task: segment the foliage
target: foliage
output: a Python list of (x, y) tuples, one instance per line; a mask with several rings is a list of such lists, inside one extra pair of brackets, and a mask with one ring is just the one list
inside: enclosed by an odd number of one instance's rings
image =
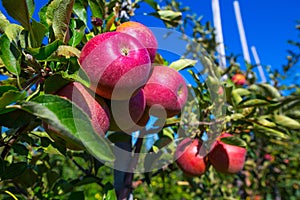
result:
[[(236, 60), (236, 55), (228, 56), (229, 64), (225, 70), (220, 69), (216, 55), (216, 46), (214, 29), (209, 22), (203, 24), (202, 20), (195, 15), (190, 15), (188, 9), (175, 0), (162, 2), (151, 0), (124, 1), (80, 0), (52, 0), (39, 11), (40, 21), (31, 18), (36, 7), (33, 0), (21, 0), (15, 1), (3, 0), (2, 3), (8, 14), (20, 23), (11, 23), (4, 14), (0, 12), (0, 73), (8, 78), (0, 82), (0, 124), (2, 128), (0, 140), (1, 155), (0, 162), (0, 197), (4, 199), (115, 199), (113, 170), (102, 163), (113, 162), (114, 155), (108, 140), (116, 143), (127, 139), (111, 133), (107, 138), (97, 137), (86, 114), (74, 104), (53, 94), (61, 87), (70, 81), (77, 81), (87, 86), (89, 82), (85, 75), (80, 73), (80, 66), (77, 59), (81, 49), (88, 40), (97, 34), (114, 30), (116, 26), (129, 19), (146, 2), (153, 10), (148, 14), (163, 21), (167, 28), (178, 30), (183, 34), (181, 38), (187, 42), (186, 52), (180, 59), (169, 65), (183, 73), (194, 83), (189, 87), (196, 100), (189, 103), (181, 115), (187, 120), (179, 122), (177, 117), (168, 120), (148, 149), (144, 140), (142, 151), (151, 153), (149, 157), (144, 158), (146, 162), (154, 158), (167, 156), (171, 157), (175, 147), (182, 136), (178, 127), (183, 127), (188, 136), (201, 139), (209, 145), (221, 132), (229, 132), (235, 134), (235, 139), (225, 142), (247, 147), (248, 155), (244, 170), (235, 175), (220, 174), (211, 167), (203, 176), (194, 178), (184, 176), (174, 163), (166, 163), (162, 168), (155, 170), (151, 173), (135, 174), (132, 187), (134, 197), (138, 199), (247, 199), (270, 199), (290, 197), (292, 199), (300, 199), (300, 179), (298, 171), (299, 164), (300, 98), (299, 85), (286, 85), (278, 84), (286, 77), (277, 71), (269, 71), (269, 83), (258, 83), (253, 70), (256, 66), (248, 64), (244, 70)], [(42, 120), (57, 127), (68, 136), (77, 138), (89, 148), (83, 151), (72, 151), (66, 148), (64, 141), (54, 142), (42, 128)], [(291, 52), (284, 67), (285, 74), (298, 65), (299, 53)], [(231, 78), (235, 73), (244, 73), (247, 79), (246, 86), (239, 86), (232, 83)], [(195, 60), (200, 60), (203, 68), (197, 71), (190, 67), (196, 65)], [(159, 53), (155, 60), (161, 64), (169, 63)], [(187, 36), (187, 30), (192, 30), (192, 42)], [(299, 42), (289, 42), (299, 48)], [(294, 88), (288, 95), (285, 89)], [(87, 12), (90, 8), (92, 20)]]

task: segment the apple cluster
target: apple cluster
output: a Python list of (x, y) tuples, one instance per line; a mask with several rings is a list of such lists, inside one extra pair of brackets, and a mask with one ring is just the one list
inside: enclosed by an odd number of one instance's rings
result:
[[(167, 66), (155, 65), (155, 60), (158, 44), (153, 32), (149, 28), (138, 22), (125, 22), (118, 26), (116, 30), (99, 34), (88, 41), (81, 50), (79, 61), (82, 69), (90, 79), (90, 87), (88, 88), (77, 82), (72, 82), (59, 90), (56, 95), (69, 99), (83, 110), (90, 118), (95, 131), (100, 135), (104, 136), (107, 131), (121, 131), (129, 133), (139, 130), (145, 126), (150, 118), (150, 114), (168, 118), (178, 115), (181, 111), (187, 100), (187, 86), (184, 79), (179, 72)], [(55, 130), (56, 129), (45, 124), (45, 130), (55, 137), (58, 137), (66, 141), (67, 148), (78, 149), (78, 141), (76, 142)]]
[(211, 165), (215, 168), (215, 170), (222, 173), (231, 174), (237, 173), (243, 169), (245, 161), (247, 151), (245, 148), (228, 144), (221, 141), (221, 138), (230, 137), (234, 136), (228, 133), (222, 133), (212, 145), (211, 149), (207, 154), (202, 142), (197, 139), (186, 138), (179, 143), (176, 149), (175, 154), (175, 159), (178, 166), (186, 175), (191, 176), (199, 176), (205, 173)]

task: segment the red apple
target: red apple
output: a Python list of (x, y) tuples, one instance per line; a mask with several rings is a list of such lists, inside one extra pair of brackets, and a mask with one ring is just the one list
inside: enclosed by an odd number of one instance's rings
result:
[(245, 84), (246, 82), (246, 77), (242, 74), (239, 73), (235, 74), (232, 78), (233, 83), (235, 83), (237, 85), (241, 85), (241, 86)]
[(152, 31), (147, 27), (140, 23), (131, 21), (129, 22), (127, 22), (123, 23), (117, 27), (116, 31), (126, 33), (132, 36), (140, 41), (144, 46), (148, 50), (151, 61), (154, 62), (155, 57), (158, 46), (156, 38)]
[[(93, 96), (84, 86), (77, 82), (72, 82), (67, 85), (58, 91), (56, 94), (62, 97), (70, 100), (78, 106), (88, 115), (90, 119), (94, 129), (99, 135), (104, 136), (108, 129), (110, 125), (110, 120), (109, 109), (108, 107), (102, 98), (98, 96), (94, 98)], [(50, 126), (44, 123), (44, 127), (47, 132), (50, 132), (50, 136), (56, 137), (56, 136), (61, 138), (66, 141), (67, 148), (74, 149), (81, 149), (80, 145), (83, 145), (79, 142), (71, 138), (67, 138), (65, 135), (58, 132), (55, 127)]]
[(184, 140), (180, 142), (176, 149), (175, 154), (175, 156), (176, 162), (179, 167), (186, 175), (193, 176), (199, 176), (205, 173), (206, 170), (208, 169), (209, 163), (208, 159), (205, 153), (204, 149), (201, 148), (203, 143), (198, 140), (197, 139), (193, 140), (189, 138), (185, 138)]
[(264, 157), (264, 159), (272, 162), (276, 159), (275, 158), (273, 155), (269, 154), (265, 154)]
[(155, 113), (155, 109), (159, 110), (163, 108), (165, 109), (167, 117), (171, 117), (176, 115), (180, 113), (187, 100), (188, 91), (185, 81), (179, 72), (169, 67), (163, 66), (155, 66), (149, 80), (144, 87), (144, 91), (146, 98), (147, 106), (151, 107)]
[(223, 173), (237, 173), (243, 169), (245, 161), (247, 151), (245, 148), (237, 146), (226, 144), (219, 139), (222, 138), (229, 137), (233, 137), (234, 136), (228, 133), (223, 133), (217, 140), (214, 144), (213, 143), (212, 149), (208, 155), (209, 160), (213, 166), (216, 170), (217, 171)]
[(109, 105), (111, 114), (111, 121), (110, 130), (114, 131), (118, 131), (121, 130), (128, 133), (139, 130), (142, 127), (139, 127), (138, 123), (139, 121), (142, 117), (145, 111), (146, 103), (146, 101), (144, 93), (142, 89), (140, 91), (128, 100), (111, 100)]
[(151, 63), (147, 49), (135, 38), (127, 34), (120, 32), (105, 32), (107, 33), (100, 34), (94, 37), (86, 43), (81, 52), (79, 61), (83, 70), (85, 71), (89, 78), (91, 83), (91, 89), (95, 91), (99, 95), (106, 98), (116, 100), (122, 100), (129, 99), (135, 91), (144, 86), (148, 79), (152, 68)]

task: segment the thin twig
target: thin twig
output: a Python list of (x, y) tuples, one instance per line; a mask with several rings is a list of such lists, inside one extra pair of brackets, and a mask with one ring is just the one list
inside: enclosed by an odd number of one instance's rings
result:
[(5, 159), (6, 156), (10, 150), (13, 144), (15, 143), (22, 132), (25, 131), (28, 126), (28, 124), (26, 124), (26, 125), (19, 128), (16, 132), (9, 140), (7, 143), (6, 145), (5, 143), (5, 148), (3, 150), (1, 154), (1, 158), (4, 159)]
[(85, 175), (91, 176), (96, 179), (97, 179), (97, 182), (96, 182), (99, 186), (104, 187), (105, 185), (101, 183), (102, 181), (102, 179), (92, 174), (91, 174), (89, 170), (85, 170), (76, 160), (75, 161), (73, 157), (71, 157), (72, 162), (76, 165), (79, 169), (80, 170), (84, 173), (85, 173)]

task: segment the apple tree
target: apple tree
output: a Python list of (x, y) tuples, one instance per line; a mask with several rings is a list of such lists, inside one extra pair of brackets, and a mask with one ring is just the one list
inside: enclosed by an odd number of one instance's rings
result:
[[(214, 28), (197, 16), (190, 13), (188, 8), (176, 1), (128, 0), (117, 1), (87, 0), (51, 0), (38, 10), (33, 0), (2, 0), (4, 11), (0, 12), (0, 128), (0, 195), (2, 199), (211, 199), (219, 198), (270, 199), (290, 197), (296, 199), (300, 197), (300, 178), (298, 172), (299, 160), (297, 156), (299, 152), (300, 108), (299, 84), (291, 84), (286, 81), (299, 63), (299, 42), (290, 41), (296, 48), (296, 52), (290, 51), (282, 71), (268, 71), (268, 83), (259, 83), (254, 72), (256, 66), (249, 63), (238, 63), (236, 54), (227, 56), (229, 63), (225, 70), (220, 68), (217, 56)], [(134, 22), (135, 17), (144, 7), (148, 8), (146, 17), (161, 23), (164, 27), (146, 27), (142, 21)], [(39, 12), (39, 21), (33, 17), (34, 12)]]

